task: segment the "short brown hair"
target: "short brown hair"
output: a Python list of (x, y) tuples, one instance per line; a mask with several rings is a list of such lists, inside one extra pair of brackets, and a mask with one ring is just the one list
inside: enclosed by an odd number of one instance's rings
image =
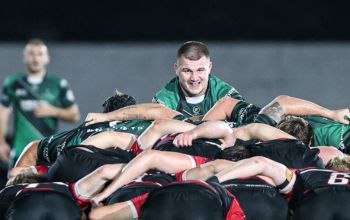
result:
[(45, 42), (41, 39), (37, 38), (32, 38), (34, 39), (30, 39), (27, 43), (26, 45), (42, 45), (46, 46)]
[(10, 185), (15, 185), (23, 183), (33, 183), (48, 182), (48, 180), (45, 176), (38, 174), (36, 174), (32, 172), (22, 172), (24, 173), (20, 173), (16, 176), (8, 181), (7, 186)]
[(177, 57), (178, 59), (183, 56), (187, 59), (195, 61), (200, 59), (201, 57), (205, 56), (209, 58), (210, 58), (210, 56), (209, 51), (207, 47), (204, 43), (196, 41), (187, 41), (180, 47), (177, 53)]
[(326, 165), (327, 170), (328, 169), (331, 169), (341, 171), (349, 171), (350, 169), (350, 156), (345, 154), (342, 155), (331, 159), (330, 159)]
[(299, 117), (289, 115), (287, 116), (286, 116), (278, 123), (276, 127), (281, 130), (295, 137), (300, 140), (306, 145), (308, 146), (312, 141), (313, 134), (313, 130), (310, 124), (304, 119)]

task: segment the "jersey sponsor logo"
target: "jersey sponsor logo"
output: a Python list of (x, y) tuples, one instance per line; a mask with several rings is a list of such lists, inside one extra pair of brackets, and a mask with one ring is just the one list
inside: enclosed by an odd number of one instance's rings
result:
[(145, 128), (143, 126), (139, 126), (138, 125), (137, 130), (143, 130)]
[(109, 127), (113, 127), (118, 123), (120, 122), (118, 121), (111, 121), (113, 122), (109, 122)]
[(36, 108), (38, 107), (39, 103), (39, 101), (37, 100), (20, 100), (19, 104), (22, 110), (25, 111), (32, 111)]
[(328, 181), (328, 184), (331, 185), (348, 185), (350, 177), (350, 173), (332, 173)]
[(57, 145), (57, 156), (58, 158), (64, 149), (65, 149), (66, 145), (66, 141), (65, 141), (61, 144)]
[(192, 110), (194, 114), (198, 114), (200, 111), (201, 110), (199, 106), (194, 106)]
[(90, 133), (94, 133), (101, 132), (104, 130), (101, 128), (96, 128), (94, 129), (87, 129), (87, 131), (85, 132)]
[(120, 126), (119, 129), (123, 131), (125, 131), (129, 129), (125, 126)]
[(48, 147), (44, 147), (43, 153), (43, 157), (45, 158), (47, 162), (51, 163), (51, 160), (50, 160)]
[(26, 90), (21, 88), (19, 88), (15, 90), (15, 95), (19, 97), (27, 96), (27, 94), (28, 94)]

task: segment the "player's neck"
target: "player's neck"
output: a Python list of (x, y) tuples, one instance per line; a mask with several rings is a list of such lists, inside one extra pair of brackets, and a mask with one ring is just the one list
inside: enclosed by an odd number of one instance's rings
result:
[(30, 77), (40, 78), (44, 78), (46, 74), (46, 69), (45, 69), (35, 72), (28, 70), (27, 71), (27, 76)]

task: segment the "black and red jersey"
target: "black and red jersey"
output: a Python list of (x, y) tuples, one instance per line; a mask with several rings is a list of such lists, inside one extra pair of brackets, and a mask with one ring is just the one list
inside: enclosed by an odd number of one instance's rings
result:
[[(137, 218), (146, 213), (147, 216), (159, 216), (162, 210), (167, 210), (166, 213), (169, 216), (176, 215), (176, 216), (185, 218), (184, 214), (179, 210), (190, 209), (186, 214), (186, 219), (191, 215), (199, 216), (203, 212), (209, 211), (195, 208), (202, 205), (201, 203), (209, 202), (206, 200), (209, 196), (216, 205), (220, 207), (218, 212), (220, 216), (215, 216), (221, 219), (240, 220), (246, 219), (245, 215), (238, 201), (231, 193), (226, 190), (219, 184), (202, 182), (203, 181), (186, 181), (184, 182), (175, 182), (162, 186), (157, 189), (134, 198), (127, 202), (133, 212), (133, 218)], [(158, 203), (157, 207), (154, 211), (149, 203)], [(172, 208), (170, 210), (167, 203), (171, 204)], [(196, 199), (197, 195), (201, 198)]]
[(239, 179), (231, 179), (220, 184), (237, 198), (248, 219), (271, 220), (269, 219), (279, 220), (283, 220), (287, 219), (288, 211), (288, 203), (275, 187), (261, 179), (256, 177), (249, 177), (251, 178)]
[(287, 167), (292, 168), (303, 168), (310, 167), (325, 168), (322, 159), (318, 157), (319, 151), (318, 149), (311, 149), (307, 146), (303, 144), (300, 140), (290, 139), (279, 139), (268, 141), (263, 142), (259, 141), (243, 141), (238, 139), (235, 145), (240, 145), (245, 147), (249, 149), (251, 153), (250, 157), (257, 156), (263, 156), (270, 159), (283, 164)]
[(5, 187), (0, 193), (0, 206), (6, 210), (10, 203), (29, 193), (42, 192), (51, 192), (58, 193), (69, 198), (78, 203), (81, 208), (84, 209), (90, 204), (90, 201), (80, 198), (78, 196), (75, 191), (74, 184), (68, 184), (61, 182), (46, 182), (42, 183), (21, 184)]
[(119, 189), (108, 197), (104, 202), (106, 205), (115, 204), (113, 203), (123, 202), (134, 198), (146, 193), (148, 193), (162, 186), (170, 183), (176, 181), (175, 176), (170, 174), (168, 174), (161, 172), (153, 172), (155, 173), (147, 174), (128, 184)]
[(294, 185), (293, 190), (291, 193), (292, 197), (301, 197), (306, 194), (311, 192), (316, 193), (321, 192), (324, 190), (331, 188), (348, 188), (350, 191), (350, 172), (345, 172), (326, 169), (306, 168), (308, 169), (303, 169), (295, 170), (297, 177), (296, 181)]

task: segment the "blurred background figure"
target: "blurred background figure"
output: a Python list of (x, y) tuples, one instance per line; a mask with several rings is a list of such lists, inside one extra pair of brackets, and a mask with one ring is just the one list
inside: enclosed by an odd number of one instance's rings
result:
[[(4, 80), (3, 87), (0, 110), (0, 158), (4, 163), (8, 163), (11, 168), (26, 145), (32, 141), (54, 134), (58, 131), (58, 120), (73, 121), (78, 121), (80, 117), (79, 109), (74, 97), (72, 90), (69, 88), (67, 80), (61, 77), (49, 74), (46, 67), (50, 60), (48, 49), (44, 42), (39, 39), (32, 39), (26, 45), (23, 51), (23, 61), (26, 66), (26, 73), (19, 73), (9, 76)], [(14, 122), (13, 137), (11, 141), (5, 139), (8, 129), (8, 119), (12, 110), (14, 114)], [(10, 154), (11, 144), (12, 148), (11, 156)]]

